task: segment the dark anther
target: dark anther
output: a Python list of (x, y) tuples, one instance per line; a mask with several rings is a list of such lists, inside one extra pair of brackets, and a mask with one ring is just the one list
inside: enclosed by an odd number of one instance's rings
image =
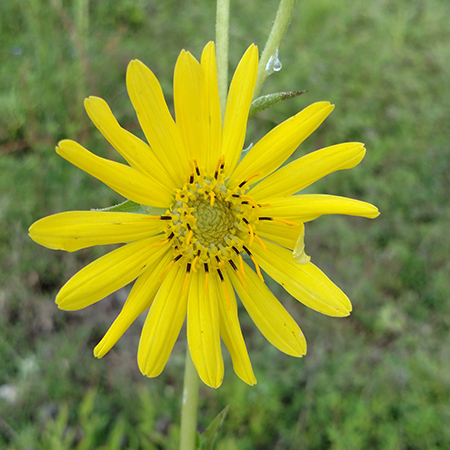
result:
[(193, 184), (194, 180), (194, 178), (193, 174), (191, 174), (189, 179), (189, 183), (192, 184)]
[(244, 217), (243, 216), (242, 220), (245, 224), (249, 225), (249, 224), (248, 220)]
[(182, 254), (177, 255), (174, 259), (174, 262), (178, 261), (182, 256)]
[(209, 273), (209, 268), (207, 263), (204, 263), (204, 267), (205, 273)]
[(229, 263), (236, 272), (238, 271), (237, 267), (234, 262), (234, 261), (230, 259), (231, 260), (228, 260)]
[(249, 249), (245, 246), (243, 246), (244, 251), (250, 256), (252, 256), (252, 254)]
[(232, 246), (233, 251), (234, 250), (237, 255), (241, 254), (240, 253), (238, 249), (234, 246)]
[(221, 261), (218, 255), (215, 255), (216, 260), (219, 264)]
[(221, 282), (224, 282), (224, 278), (220, 269), (217, 269), (217, 272), (221, 280)]
[(191, 263), (187, 263), (186, 272), (186, 273), (190, 273), (191, 269)]
[(170, 240), (174, 237), (174, 233), (172, 231), (171, 233), (168, 237), (167, 239)]
[(274, 219), (271, 217), (259, 217), (259, 220), (264, 220), (271, 221)]
[(168, 215), (161, 215), (160, 218), (162, 220), (172, 220), (172, 216)]

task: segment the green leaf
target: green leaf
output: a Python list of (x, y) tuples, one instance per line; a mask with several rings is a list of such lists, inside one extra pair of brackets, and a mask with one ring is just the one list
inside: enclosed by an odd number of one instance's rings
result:
[(212, 450), (216, 438), (220, 430), (228, 412), (229, 406), (228, 404), (216, 417), (200, 437), (200, 444), (197, 450)]
[(249, 120), (261, 111), (281, 101), (290, 99), (298, 96), (305, 93), (307, 91), (303, 90), (304, 91), (294, 91), (274, 93), (259, 97), (252, 102), (249, 113), (248, 120)]

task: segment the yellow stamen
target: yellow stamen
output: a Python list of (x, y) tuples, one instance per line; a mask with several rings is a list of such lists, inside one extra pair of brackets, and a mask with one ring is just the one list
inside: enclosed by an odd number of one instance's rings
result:
[(252, 254), (250, 257), (253, 262), (255, 266), (256, 270), (258, 276), (262, 281), (264, 284), (264, 279), (262, 275), (258, 264), (255, 258), (254, 258)]
[(216, 257), (217, 264), (220, 270), (221, 269), (224, 267), (224, 262), (220, 260), (219, 256), (216, 253), (215, 259)]
[(239, 270), (236, 265), (233, 259), (229, 259), (229, 263), (237, 275), (244, 287), (246, 288), (246, 285)]
[(254, 240), (255, 234), (254, 236), (254, 232), (252, 227), (249, 223), (247, 224), (249, 229), (250, 235), (249, 246), (251, 246)]
[(189, 277), (190, 273), (189, 271), (187, 272), (186, 273), (183, 285), (182, 292), (183, 296), (185, 293), (187, 284)]
[(210, 191), (208, 194), (210, 197), (210, 206), (212, 207), (214, 204), (215, 200), (215, 196), (214, 192)]
[(247, 200), (247, 204), (248, 204), (254, 207), (254, 208), (258, 208), (260, 205), (256, 203), (255, 203), (252, 197), (247, 195), (240, 195), (240, 197)]
[(199, 175), (200, 177), (200, 172), (197, 161), (198, 160), (194, 159), (193, 160), (195, 171), (198, 177)]
[(209, 273), (207, 272), (205, 272), (205, 283), (204, 288), (206, 294), (208, 291), (208, 287)]
[(245, 289), (247, 289), (246, 283), (245, 282), (240, 272), (238, 271), (236, 271), (236, 273), (238, 277)]
[(272, 218), (273, 221), (277, 221), (283, 223), (284, 223), (290, 226), (297, 226), (298, 224), (294, 222), (292, 222), (282, 219), (276, 218)]
[(159, 244), (154, 244), (150, 246), (152, 247), (161, 247), (168, 243), (169, 241), (169, 239), (166, 239), (166, 240)]
[(215, 172), (214, 174), (214, 178), (217, 179), (219, 172), (223, 166), (224, 162), (224, 157), (225, 156), (221, 155), (216, 166)]
[(229, 310), (231, 306), (231, 304), (230, 300), (226, 286), (225, 282), (222, 278), (221, 283), (222, 285), (224, 290), (226, 299), (227, 301), (227, 309)]
[(192, 262), (192, 270), (195, 272), (197, 272), (196, 265), (196, 263), (199, 258), (199, 256), (197, 255)]
[(258, 176), (259, 174), (260, 173), (256, 173), (254, 174), (249, 177), (244, 181), (239, 184), (239, 188), (241, 188), (246, 184), (252, 179)]
[(163, 277), (163, 276), (168, 269), (175, 263), (175, 260), (172, 260), (161, 273), (159, 277), (161, 280)]
[(265, 216), (260, 216), (259, 219), (259, 221), (275, 221), (279, 222), (284, 223), (290, 226), (295, 226), (299, 225), (297, 223), (288, 221), (283, 219), (271, 217)]
[(192, 161), (189, 161), (189, 163), (191, 170), (190, 179), (190, 183), (194, 182), (193, 181), (195, 170), (195, 166)]
[(263, 249), (266, 250), (267, 248), (266, 246), (259, 236), (255, 234), (255, 238), (256, 238)]
[(169, 220), (173, 220), (173, 216), (168, 214), (164, 215), (156, 216), (147, 216), (148, 219), (152, 219)]
[(190, 229), (187, 235), (186, 234), (185, 243), (187, 245), (189, 245), (190, 241), (190, 239), (191, 239), (193, 235), (193, 231)]
[(239, 254), (240, 268), (241, 271), (243, 276), (245, 276), (244, 263), (243, 259), (241, 254), (239, 252)]

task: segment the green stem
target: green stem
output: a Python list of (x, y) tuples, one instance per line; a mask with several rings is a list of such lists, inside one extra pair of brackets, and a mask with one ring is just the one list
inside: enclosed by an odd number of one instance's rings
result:
[(230, 0), (217, 0), (216, 23), (216, 51), (217, 67), (218, 85), (222, 116), (224, 118), (228, 85), (228, 54), (229, 32), (229, 22)]
[(289, 25), (294, 8), (298, 0), (281, 0), (274, 23), (268, 38), (263, 52), (260, 59), (256, 84), (253, 98), (255, 99), (261, 90), (263, 84), (271, 72), (265, 69), (271, 56), (274, 55), (280, 45)]
[(191, 358), (188, 345), (186, 351), (185, 372), (184, 377), (183, 400), (181, 415), (180, 449), (181, 450), (194, 450), (195, 448), (196, 429), (198, 400), (199, 378)]

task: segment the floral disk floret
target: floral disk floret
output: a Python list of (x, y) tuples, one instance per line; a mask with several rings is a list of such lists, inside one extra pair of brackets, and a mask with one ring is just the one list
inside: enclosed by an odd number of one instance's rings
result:
[(74, 310), (88, 307), (136, 279), (122, 310), (94, 351), (95, 356), (103, 357), (139, 315), (149, 308), (140, 339), (138, 353), (139, 369), (152, 378), (163, 371), (187, 315), (187, 339), (192, 359), (202, 380), (211, 387), (220, 387), (224, 373), (221, 338), (229, 351), (236, 374), (250, 386), (256, 382), (238, 319), (236, 294), (263, 335), (282, 352), (299, 358), (306, 353), (306, 341), (298, 325), (266, 286), (263, 272), (281, 284), (292, 296), (312, 309), (331, 316), (348, 316), (352, 307), (346, 295), (321, 272), (304, 252), (304, 224), (324, 214), (343, 214), (373, 218), (379, 215), (377, 208), (365, 202), (331, 195), (293, 195), (333, 171), (352, 168), (362, 160), (366, 151), (362, 143), (345, 143), (318, 150), (279, 168), (295, 150), (331, 113), (333, 106), (327, 102), (314, 103), (278, 126), (256, 143), (239, 164), (258, 67), (258, 51), (251, 45), (241, 60), (232, 79), (223, 120), (220, 109), (214, 43), (205, 46), (200, 63), (189, 52), (181, 51), (174, 73), (175, 121), (171, 116), (158, 81), (152, 72), (140, 61), (131, 61), (127, 71), (127, 88), (148, 144), (122, 128), (103, 99), (91, 97), (85, 101), (86, 110), (93, 123), (130, 165), (125, 165), (96, 156), (74, 141), (64, 140), (57, 147), (58, 154), (132, 201), (151, 208), (163, 208), (163, 214), (94, 211), (61, 213), (41, 219), (30, 227), (30, 237), (48, 248), (72, 251), (91, 246), (122, 243), (126, 244), (98, 259), (80, 271), (63, 286), (55, 300), (61, 309)]

